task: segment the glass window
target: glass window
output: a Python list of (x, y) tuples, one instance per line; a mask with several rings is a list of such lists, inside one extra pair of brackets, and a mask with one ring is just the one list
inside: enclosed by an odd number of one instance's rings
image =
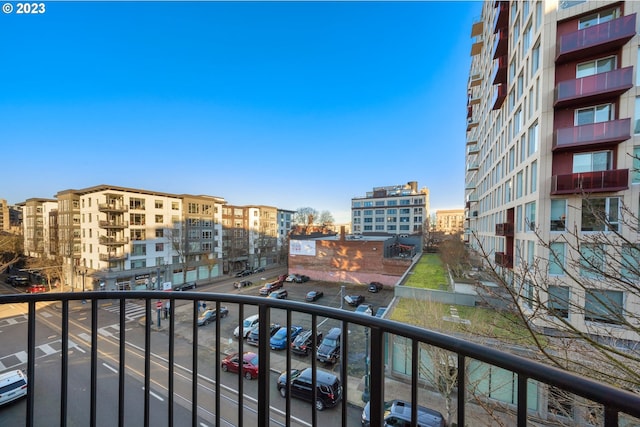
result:
[(517, 173), (516, 178), (516, 198), (518, 198), (522, 197), (523, 191), (523, 173), (522, 171)]
[(613, 107), (611, 103), (602, 105), (579, 109), (576, 110), (575, 113), (574, 125), (577, 126), (596, 123), (605, 122), (613, 119)]
[(539, 68), (540, 62), (540, 46), (538, 42), (534, 47), (532, 51), (531, 70), (531, 76), (533, 76)]
[(584, 277), (597, 278), (601, 276), (605, 266), (605, 253), (603, 248), (601, 245), (592, 243), (583, 243), (580, 247), (579, 251), (580, 253), (580, 275)]
[(532, 193), (536, 191), (537, 191), (537, 161), (533, 161), (531, 165), (531, 173), (530, 192)]
[(631, 176), (632, 183), (640, 183), (640, 147), (636, 146), (633, 150), (632, 170), (631, 172), (632, 178)]
[(603, 171), (612, 169), (612, 165), (613, 155), (612, 151), (603, 151), (599, 152), (583, 153), (573, 154), (573, 173), (581, 173), (588, 172)]
[(585, 297), (585, 321), (591, 321), (615, 324), (619, 324), (623, 322), (623, 293), (618, 291), (591, 289), (587, 289)]
[(564, 318), (568, 318), (569, 308), (569, 287), (561, 286), (555, 286), (551, 285), (548, 289), (548, 309), (551, 315), (558, 317)]
[(531, 231), (535, 230), (536, 224), (536, 201), (529, 203), (528, 202), (525, 206), (525, 211), (527, 230)]
[(549, 255), (549, 275), (564, 275), (565, 255), (565, 243), (559, 242), (554, 242), (550, 244)]
[(611, 56), (605, 58), (584, 62), (577, 65), (576, 74), (576, 78), (581, 78), (610, 71), (616, 69), (616, 56)]
[(615, 197), (613, 198), (604, 198), (582, 199), (582, 220), (581, 231), (619, 231), (620, 205), (620, 199)]
[(582, 29), (610, 21), (619, 17), (620, 13), (619, 8), (615, 8), (598, 12), (584, 17), (579, 20), (578, 25), (578, 29)]
[(538, 127), (538, 123), (534, 123), (529, 129), (528, 134), (528, 155), (531, 155), (538, 151), (538, 140), (539, 136)]
[(566, 231), (566, 199), (551, 199), (551, 212), (550, 227), (550, 231)]

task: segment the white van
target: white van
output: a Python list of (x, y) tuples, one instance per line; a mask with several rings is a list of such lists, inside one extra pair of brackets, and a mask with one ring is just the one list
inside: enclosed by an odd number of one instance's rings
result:
[[(255, 314), (244, 319), (243, 324), (243, 338), (246, 338), (249, 334), (254, 326), (258, 325), (259, 321), (259, 317), (258, 314)], [(234, 335), (235, 337), (239, 337), (240, 330), (240, 326), (236, 327), (234, 331)]]
[(28, 383), (26, 374), (20, 370), (15, 370), (0, 374), (0, 405), (6, 404), (15, 400), (26, 396), (27, 394)]

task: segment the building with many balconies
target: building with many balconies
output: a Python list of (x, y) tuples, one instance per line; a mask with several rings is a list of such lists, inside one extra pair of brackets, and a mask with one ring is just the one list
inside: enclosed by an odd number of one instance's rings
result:
[[(636, 31), (639, 2), (566, 1), (498, 1), (483, 3), (482, 18), (472, 26), (471, 68), (468, 83), (466, 174), (465, 182), (466, 238), (471, 247), (493, 254), (492, 263), (508, 275), (524, 267), (536, 265), (557, 283), (544, 289), (534, 289), (534, 283), (514, 283), (523, 289), (523, 310), (535, 310), (534, 293), (542, 305), (556, 313), (578, 330), (596, 333), (612, 333), (622, 339), (640, 339), (623, 328), (611, 328), (612, 319), (604, 314), (602, 298), (616, 303), (618, 310), (638, 310), (638, 296), (607, 287), (606, 281), (593, 280), (595, 292), (568, 279), (572, 261), (586, 254), (575, 252), (589, 250), (606, 256), (607, 249), (570, 245), (572, 239), (614, 231), (630, 242), (638, 242), (637, 231), (621, 223), (623, 204), (638, 218), (640, 181), (638, 156), (640, 152), (640, 100), (638, 86), (639, 37)], [(551, 319), (538, 326), (554, 326)], [(597, 225), (596, 216), (606, 220)], [(575, 278), (585, 273), (578, 268)]]

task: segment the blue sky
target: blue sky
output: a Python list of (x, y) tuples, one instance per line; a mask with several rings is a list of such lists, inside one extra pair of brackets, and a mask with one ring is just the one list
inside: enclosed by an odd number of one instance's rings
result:
[(173, 193), (205, 194), (223, 197), (232, 205), (262, 204), (293, 210), (304, 207), (330, 211), (338, 222), (349, 221), (351, 197), (363, 196), (374, 187), (416, 182), (431, 191), (431, 209), (462, 208), (464, 201), (464, 163), (466, 112), (466, 87), (470, 63), (471, 25), (481, 14), (481, 2), (450, 1), (396, 2), (78, 2), (45, 2), (46, 12), (41, 15), (0, 14), (0, 38), (3, 42), (0, 71), (0, 140), (4, 153), (0, 183), (0, 196), (12, 204), (34, 197), (52, 198), (58, 191), (107, 184)]

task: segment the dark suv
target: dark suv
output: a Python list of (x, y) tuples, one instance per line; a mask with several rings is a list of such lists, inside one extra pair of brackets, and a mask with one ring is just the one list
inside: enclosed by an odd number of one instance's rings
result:
[[(316, 397), (315, 404), (316, 410), (321, 411), (326, 408), (333, 407), (341, 401), (342, 389), (340, 381), (333, 373), (318, 369), (316, 369)], [(290, 378), (291, 396), (304, 400), (313, 402), (312, 372), (312, 368), (306, 368), (302, 370), (292, 369)], [(281, 396), (286, 398), (287, 394), (287, 373), (283, 372), (278, 379), (277, 386)]]
[[(295, 354), (301, 355), (308, 356), (313, 348), (312, 330), (304, 330), (297, 336), (291, 344), (291, 351)], [(321, 332), (317, 333), (316, 345), (319, 345), (321, 343), (323, 336)]]
[(317, 350), (316, 359), (324, 363), (335, 363), (340, 356), (341, 340), (341, 328), (332, 328), (325, 336)]

